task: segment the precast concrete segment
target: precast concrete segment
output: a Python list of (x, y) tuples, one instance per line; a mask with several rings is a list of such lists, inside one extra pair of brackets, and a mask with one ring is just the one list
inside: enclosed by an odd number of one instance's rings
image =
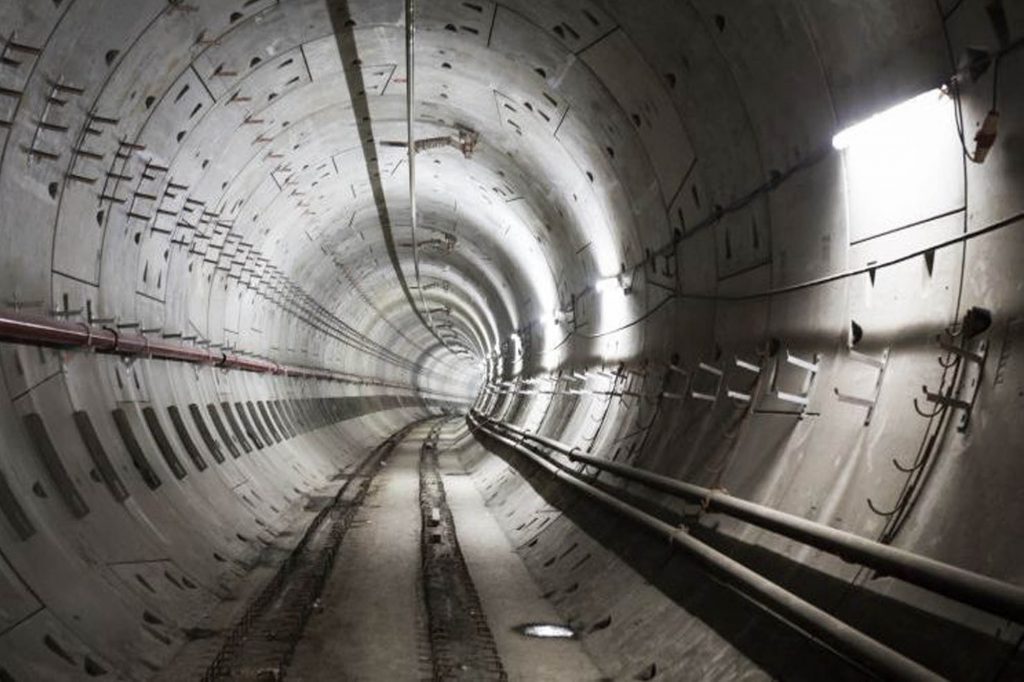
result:
[(436, 424), (423, 442), (419, 468), (420, 488), (422, 581), (432, 665), (432, 679), (438, 682), (460, 681), (503, 682), (509, 678), (497, 649), (494, 638), (461, 549), (452, 513), (448, 504), (438, 460), (438, 439), (442, 424)]

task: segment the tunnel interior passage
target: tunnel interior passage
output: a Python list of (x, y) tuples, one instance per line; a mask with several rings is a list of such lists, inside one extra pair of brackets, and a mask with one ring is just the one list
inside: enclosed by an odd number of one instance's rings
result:
[(0, 0), (0, 617), (0, 681), (106, 679), (406, 679), (1024, 679), (1024, 495), (1024, 279), (1024, 4), (1011, 0), (86, 0)]

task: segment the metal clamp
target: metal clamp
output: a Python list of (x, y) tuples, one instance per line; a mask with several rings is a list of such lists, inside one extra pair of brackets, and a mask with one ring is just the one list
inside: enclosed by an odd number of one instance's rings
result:
[[(754, 374), (755, 379), (760, 376), (762, 368), (758, 365), (748, 362), (735, 356), (734, 361), (735, 368)], [(739, 403), (748, 404), (752, 401), (752, 393), (746, 393), (737, 391), (727, 387), (726, 393), (727, 397)]]
[(870, 397), (855, 396), (841, 392), (838, 387), (833, 387), (834, 393), (839, 401), (860, 406), (866, 408), (864, 426), (869, 425), (880, 393), (889, 357), (889, 348), (884, 349), (880, 358), (872, 357), (851, 349), (849, 353), (850, 359), (877, 369), (878, 373), (873, 391)]
[(786, 348), (784, 362), (805, 371), (806, 375), (800, 390), (798, 393), (781, 390), (778, 385), (780, 360), (776, 360), (768, 393), (769, 395), (782, 401), (797, 405), (801, 414), (806, 411), (814, 381), (820, 369), (820, 355), (816, 353), (811, 361), (793, 355)]
[(722, 370), (713, 366), (700, 362), (697, 369), (715, 377), (715, 383), (714, 390), (710, 393), (703, 392), (692, 390), (690, 392), (691, 397), (700, 400), (712, 403), (716, 403), (722, 386), (724, 374)]
[[(932, 417), (949, 408), (958, 409), (962, 411), (957, 430), (963, 434), (968, 428), (972, 412), (981, 388), (982, 377), (989, 347), (988, 341), (984, 339), (980, 340), (974, 350), (948, 343), (940, 334), (937, 339), (941, 348), (954, 357), (949, 362), (940, 357), (938, 362), (945, 369), (954, 368), (957, 384), (951, 384), (945, 392), (933, 392), (928, 390), (927, 386), (921, 386), (926, 401), (937, 406), (935, 410), (929, 413), (922, 410), (916, 399), (914, 401), (915, 410), (923, 416)], [(970, 396), (963, 396), (965, 390), (969, 391)]]

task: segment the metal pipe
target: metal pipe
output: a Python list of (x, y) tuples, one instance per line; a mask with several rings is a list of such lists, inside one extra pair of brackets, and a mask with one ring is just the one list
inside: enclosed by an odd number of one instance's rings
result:
[(616, 497), (590, 484), (513, 440), (501, 435), (494, 428), (478, 421), (472, 412), (469, 417), (474, 428), (485, 432), (491, 437), (521, 453), (556, 478), (602, 503), (620, 515), (664, 536), (715, 576), (740, 590), (743, 595), (815, 638), (843, 657), (885, 679), (916, 680), (942, 680), (940, 676), (806, 601), (690, 535), (686, 530), (677, 528), (628, 504)]
[(414, 134), (415, 100), (415, 78), (414, 61), (415, 39), (415, 0), (405, 0), (405, 15), (406, 97), (407, 159), (409, 178), (408, 186), (410, 205), (410, 218), (414, 274), (420, 300), (420, 304), (432, 331), (434, 327), (430, 309), (425, 302), (420, 275), (417, 236), (417, 226), (418, 220), (416, 198), (416, 146)]
[(572, 460), (580, 462), (688, 501), (701, 504), (709, 511), (721, 513), (833, 554), (851, 563), (857, 563), (924, 588), (951, 599), (1024, 624), (1024, 588), (957, 567), (797, 516), (734, 497), (723, 492), (702, 487), (626, 465), (586, 455), (561, 442), (529, 432), (505, 423), (494, 422), (509, 431), (566, 455)]
[[(415, 113), (415, 0), (405, 0), (404, 7), (406, 72), (406, 106), (407, 162), (409, 175), (408, 192), (409, 190), (411, 236), (415, 284), (420, 302), (418, 307), (404, 282), (404, 275), (400, 275), (406, 290), (407, 297), (417, 316), (436, 340), (451, 353), (459, 355), (438, 331), (426, 302), (420, 274), (419, 245), (417, 241), (418, 215), (416, 199), (416, 158), (417, 148), (414, 129)], [(396, 260), (396, 268), (400, 267)]]
[[(84, 322), (77, 323), (7, 310), (0, 310), (0, 342), (6, 342), (66, 349), (87, 348), (100, 353), (131, 357), (138, 356), (256, 373), (325, 380), (410, 390), (416, 390), (412, 387), (320, 368), (282, 365), (275, 362), (161, 340), (151, 339), (140, 333), (120, 331), (109, 327), (96, 327)], [(431, 392), (442, 397), (462, 398), (456, 395)]]

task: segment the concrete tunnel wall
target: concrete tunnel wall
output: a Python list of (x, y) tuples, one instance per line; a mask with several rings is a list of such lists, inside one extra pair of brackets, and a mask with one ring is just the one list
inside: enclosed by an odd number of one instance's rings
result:
[[(421, 1), (416, 11), (416, 139), (474, 131), (480, 138), (470, 156), (448, 147), (418, 152), (416, 237), (409, 220), (403, 5), (389, 0), (39, 1), (0, 2), (0, 286), (4, 307), (347, 373), (346, 383), (257, 375), (151, 360), (0, 344), (0, 363), (10, 404), (0, 417), (0, 663), (9, 678), (151, 677), (173, 657), (187, 629), (215, 598), (227, 597), (287, 517), (286, 509), (372, 445), (414, 419), (466, 404), (600, 455), (708, 486), (1018, 584), (1024, 583), (1017, 543), (1024, 505), (1014, 483), (1021, 478), (1021, 307), (1022, 51), (1013, 51), (933, 106), (937, 117), (887, 148), (832, 148), (837, 131), (948, 81), (967, 46), (996, 51), (1020, 44), (1024, 13), (1016, 2), (993, 13), (982, 0), (837, 2)], [(629, 676), (658, 661), (662, 676), (723, 678), (815, 671), (771, 656), (760, 629), (735, 626), (708, 614), (738, 609), (712, 588), (687, 586), (628, 534), (560, 494), (535, 492), (526, 471), (493, 457), (471, 461), (478, 481), (509, 509), (498, 514), (539, 582), (558, 596), (565, 615), (592, 632), (590, 649), (611, 672)], [(950, 676), (987, 679), (1019, 669), (1019, 628), (740, 524), (718, 521), (719, 542), (741, 542), (777, 578), (829, 594), (869, 631), (905, 647)], [(226, 401), (269, 411), (265, 426), (295, 434), (244, 453), (238, 436), (207, 425), (225, 458), (217, 463), (190, 411)], [(969, 362), (955, 378), (939, 363), (937, 338), (976, 306), (991, 312), (992, 324), (968, 342), (987, 357), (981, 375)], [(967, 429), (957, 430), (963, 409), (921, 418), (912, 401), (954, 379), (975, 402)], [(152, 490), (132, 461), (111, 415), (123, 410), (162, 485)], [(116, 495), (73, 419), (84, 410), (127, 495)], [(1001, 112), (995, 146), (983, 164), (970, 161), (974, 134), (992, 107)], [(176, 476), (155, 440), (143, 409), (152, 408), (181, 464)], [(903, 641), (907, 623), (938, 641), (968, 642), (962, 652)], [(200, 471), (166, 410), (173, 405), (207, 466)], [(416, 317), (410, 299), (447, 327), (444, 346)], [(596, 558), (581, 564), (547, 560), (583, 548)], [(871, 416), (836, 393), (878, 399)], [(928, 447), (920, 480), (909, 468)], [(885, 360), (883, 373), (856, 353)], [(550, 515), (558, 500), (577, 511)], [(816, 364), (812, 374), (786, 356)], [(806, 395), (806, 406), (779, 396)]]

